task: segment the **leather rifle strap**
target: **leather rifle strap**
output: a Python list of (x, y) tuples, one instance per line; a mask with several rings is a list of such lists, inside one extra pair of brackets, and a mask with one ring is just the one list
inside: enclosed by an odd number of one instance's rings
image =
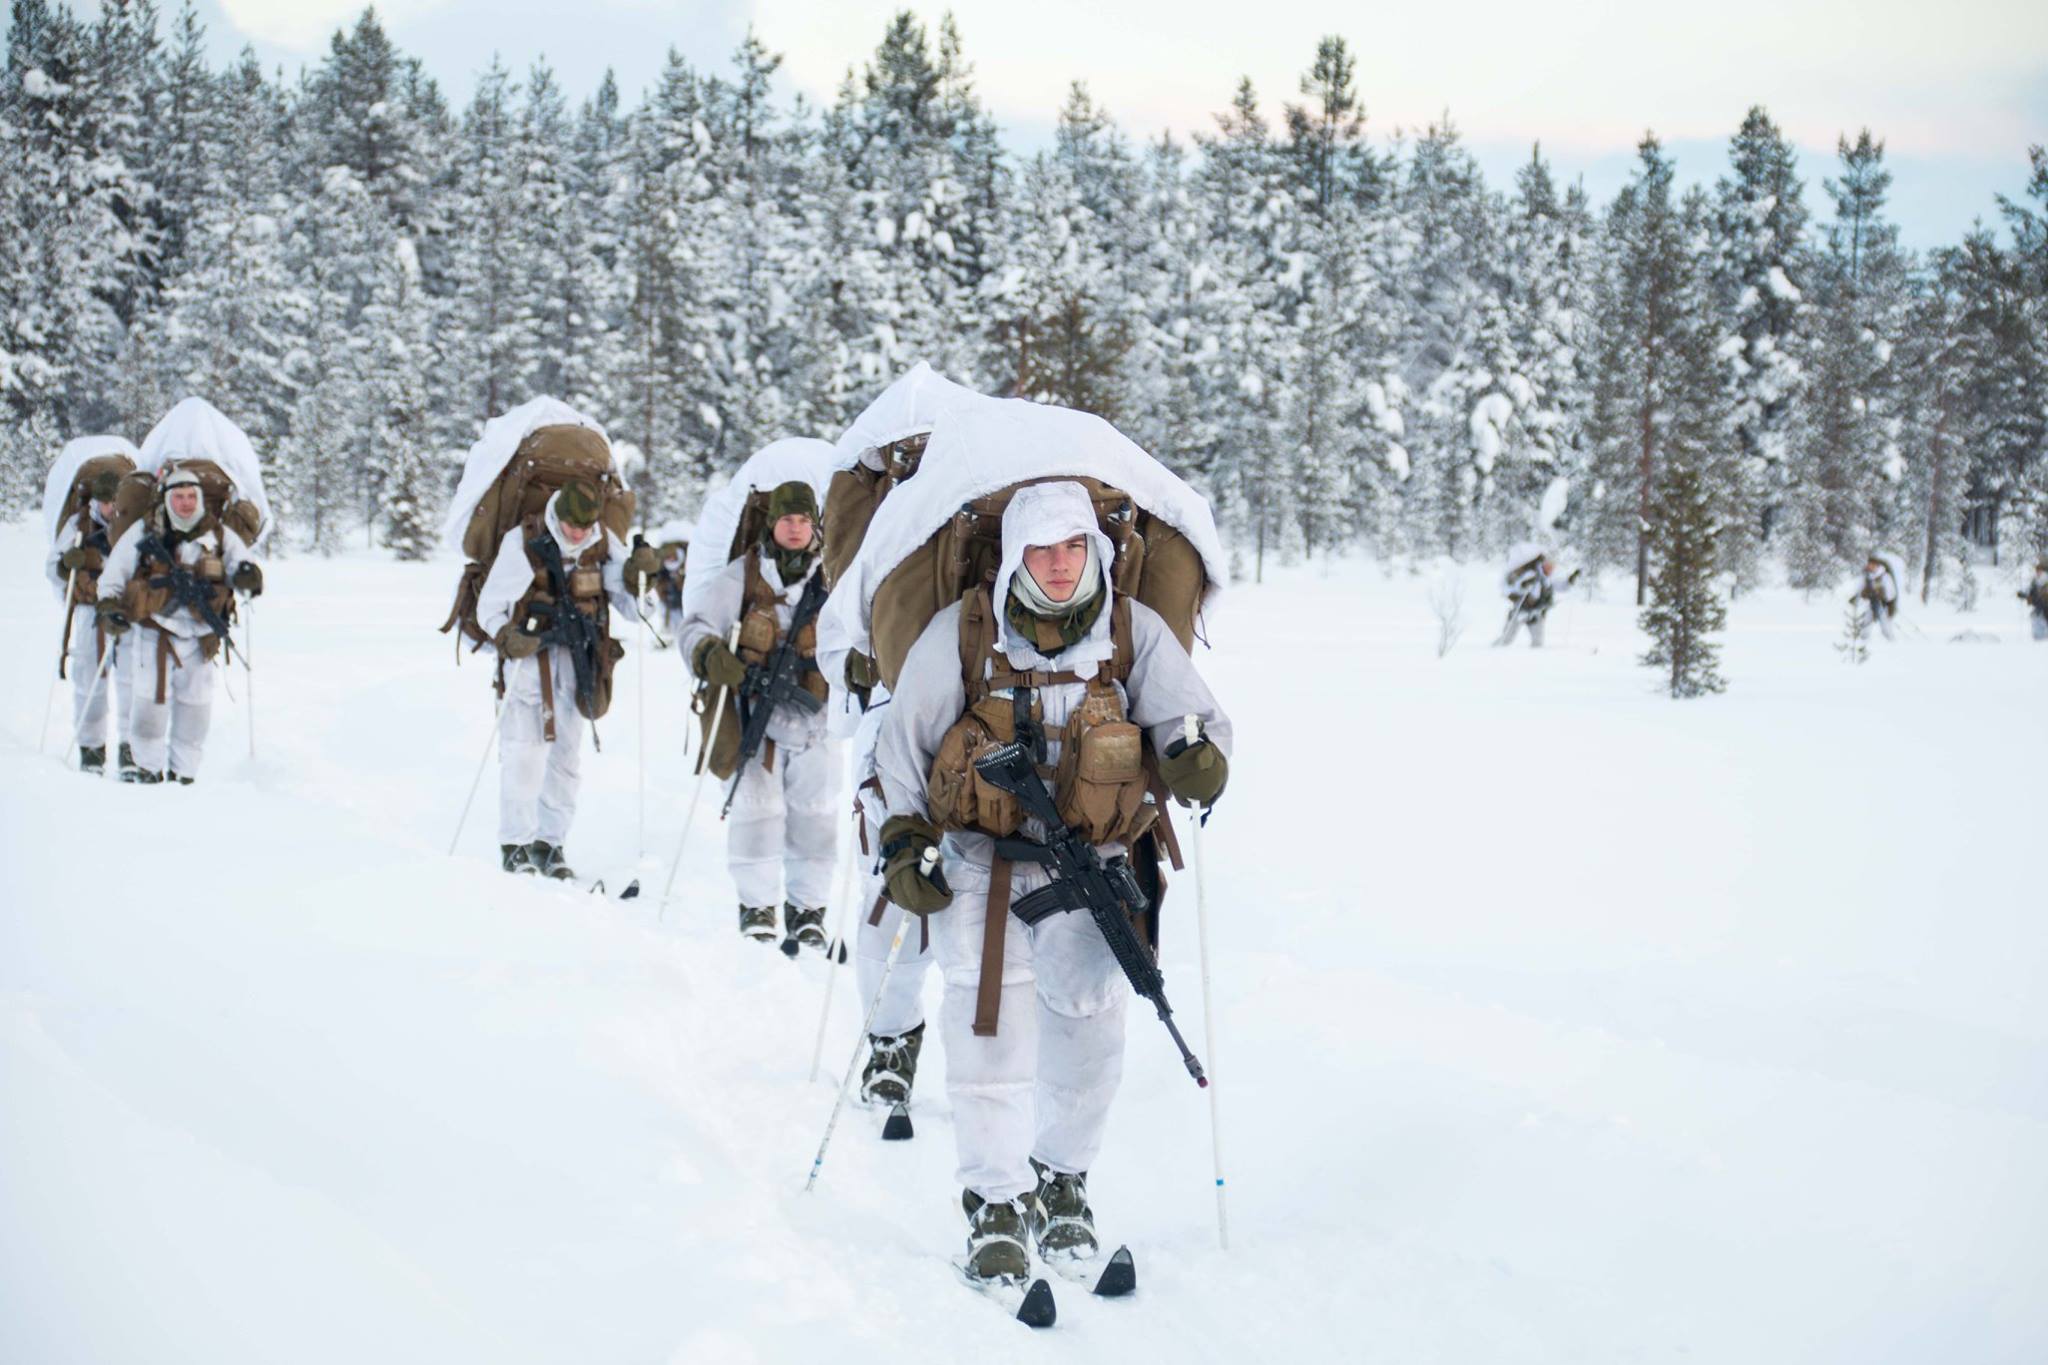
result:
[(552, 683), (552, 673), (549, 656), (551, 651), (549, 645), (543, 644), (536, 656), (538, 665), (542, 700), (544, 739), (551, 743), (556, 740), (554, 691)]
[(1004, 947), (1010, 903), (1012, 868), (1010, 860), (997, 854), (991, 864), (980, 969), (972, 1031), (975, 1036), (996, 1037), (1003, 973)]

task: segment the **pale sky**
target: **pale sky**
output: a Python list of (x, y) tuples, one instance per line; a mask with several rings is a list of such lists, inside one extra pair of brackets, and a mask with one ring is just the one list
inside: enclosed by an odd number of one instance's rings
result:
[[(1895, 173), (1893, 210), (1916, 246), (1954, 240), (1975, 217), (1995, 218), (1994, 194), (2023, 192), (2028, 144), (2048, 141), (2048, 3), (2019, 0), (1734, 0), (1667, 8), (1608, 0), (1566, 6), (1495, 0), (1379, 7), (1300, 0), (1205, 5), (1167, 0), (958, 0), (952, 6), (981, 92), (1017, 148), (1043, 146), (1069, 82), (1081, 78), (1134, 138), (1207, 129), (1246, 74), (1275, 122), (1324, 33), (1350, 39), (1374, 137), (1421, 125), (1448, 110), (1499, 189), (1538, 139), (1563, 179), (1580, 176), (1601, 201), (1624, 179), (1639, 135), (1653, 127), (1678, 157), (1683, 178), (1711, 180), (1725, 168), (1724, 145), (1750, 104), (1763, 103), (1802, 150), (1802, 170), (1816, 212), (1838, 134), (1867, 125), (1886, 140)], [(849, 65), (866, 60), (898, 4), (882, 0), (610, 0), (386, 0), (378, 9), (398, 44), (419, 56), (458, 106), (495, 50), (516, 72), (545, 52), (574, 100), (589, 93), (607, 65), (615, 68), (629, 106), (652, 80), (671, 44), (694, 63), (720, 69), (749, 24), (784, 58), (783, 87), (827, 101)], [(362, 0), (199, 0), (219, 59), (252, 42), (265, 61), (292, 70), (317, 61), (334, 26), (354, 21)], [(934, 30), (945, 8), (912, 5)]]

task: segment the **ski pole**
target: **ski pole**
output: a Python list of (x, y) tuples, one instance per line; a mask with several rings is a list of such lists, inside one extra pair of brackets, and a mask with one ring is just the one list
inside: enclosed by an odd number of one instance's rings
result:
[[(858, 1069), (868, 1036), (905, 938), (911, 915), (905, 912), (900, 918), (873, 997), (867, 1010), (862, 1029), (835, 1098), (835, 1102), (804, 1188), (808, 1193), (815, 1184), (855, 1074)], [(938, 849), (934, 846), (926, 849), (921, 862), (921, 871), (929, 877), (939, 861)]]
[[(849, 838), (843, 851), (839, 870), (835, 880), (835, 888), (840, 900), (838, 951), (828, 951), (830, 958), (825, 991), (807, 1083), (814, 1083), (818, 1076), (837, 967), (844, 956), (847, 921), (850, 915), (854, 917), (857, 929), (859, 911), (853, 894), (854, 840)], [(863, 819), (856, 808), (855, 821)]]
[[(658, 918), (663, 917), (668, 902), (705, 784), (704, 780), (710, 769), (717, 738), (722, 725), (726, 688), (722, 685), (715, 690), (711, 724), (700, 758), (697, 780), (666, 878)], [(731, 629), (726, 643), (729, 649), (736, 648), (741, 626), (736, 622)]]
[[(636, 862), (646, 854), (646, 798), (647, 772), (645, 719), (646, 715), (646, 655), (649, 649), (647, 618), (642, 610), (639, 614), (643, 626), (642, 645), (636, 664), (636, 675), (639, 778), (638, 797), (638, 827), (636, 849)], [(636, 612), (639, 605), (636, 598)]]
[[(80, 709), (71, 737), (70, 751), (75, 752), (79, 746), (78, 741), (82, 736), (85, 717), (89, 713), (116, 651), (111, 646), (102, 656), (84, 702)], [(70, 760), (68, 752), (65, 758), (67, 765)]]
[(501, 697), (498, 702), (493, 725), (466, 799), (460, 818), (448, 850), (450, 857), (455, 853), (483, 773), (496, 741), (502, 722), (504, 702)]
[[(62, 681), (65, 676), (67, 649), (75, 607), (74, 598), (78, 570), (74, 567), (67, 577), (63, 601), (64, 605), (60, 627), (60, 644), (57, 660), (57, 680)], [(40, 756), (47, 742), (48, 725), (54, 702), (54, 686), (46, 691), (46, 702), (45, 713), (39, 733), (38, 752)]]
[(249, 749), (249, 757), (252, 763), (256, 760), (256, 743), (254, 689), (254, 678), (252, 661), (253, 621), (253, 598), (245, 600), (244, 634), (240, 652), (247, 679), (247, 696), (246, 709)]
[[(1192, 852), (1194, 861), (1200, 970), (1204, 1007), (1205, 1051), (1210, 1079), (1208, 1088), (1219, 1247), (1228, 1251), (1228, 1237), (1224, 1171), (1221, 1154), (1219, 1097), (1216, 1080), (1215, 1006), (1211, 986), (1207, 907), (1207, 881), (1203, 856), (1203, 818), (1198, 814), (1192, 821)], [(1192, 740), (1200, 735), (1195, 717), (1189, 716), (1184, 724), (1184, 734)]]

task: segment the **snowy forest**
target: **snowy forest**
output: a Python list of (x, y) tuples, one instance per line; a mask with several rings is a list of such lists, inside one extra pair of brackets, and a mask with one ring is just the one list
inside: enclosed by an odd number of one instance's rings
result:
[(1644, 525), (1676, 470), (1712, 504), (1726, 585), (1739, 591), (1781, 564), (1793, 587), (1828, 585), (1881, 545), (1914, 565), (1913, 591), (1968, 604), (1984, 567), (2048, 551), (2048, 156), (2031, 148), (2031, 177), (1958, 244), (1908, 252), (1888, 218), (1883, 129), (1844, 130), (1835, 165), (1805, 165), (1763, 107), (1732, 132), (1728, 175), (1681, 193), (1671, 157), (1647, 134), (1632, 179), (1608, 204), (1556, 179), (1537, 147), (1510, 186), (1488, 186), (1453, 124), (1371, 134), (1347, 42), (1322, 40), (1288, 99), (1239, 84), (1205, 133), (1134, 144), (1111, 115), (1116, 92), (1072, 87), (1048, 150), (1020, 156), (976, 94), (968, 36), (898, 15), (823, 107), (779, 92), (773, 43), (750, 35), (723, 70), (699, 70), (672, 52), (656, 85), (636, 98), (610, 80), (576, 104), (544, 63), (518, 72), (493, 61), (459, 110), (367, 11), (302, 75), (210, 64), (195, 13), (109, 0), (89, 20), (50, 0), (14, 0), (0, 93), (0, 512), (26, 510), (60, 441), (94, 430), (139, 436), (180, 395), (203, 394), (247, 429), (265, 458), (283, 546), (322, 553), (367, 541), (419, 558), (482, 420), (550, 392), (606, 421), (652, 521), (694, 511), (707, 484), (772, 437), (836, 433), (882, 384), (918, 358), (980, 389), (1098, 411), (1212, 495), (1238, 571), (1350, 546), (1390, 560), (1497, 555), (1564, 493), (1555, 532), (1592, 566), (1642, 578)]

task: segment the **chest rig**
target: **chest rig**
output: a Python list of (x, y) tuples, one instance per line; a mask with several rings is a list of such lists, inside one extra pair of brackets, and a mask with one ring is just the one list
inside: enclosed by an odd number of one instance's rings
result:
[[(739, 636), (736, 652), (741, 661), (751, 667), (763, 666), (782, 642), (784, 635), (777, 608), (784, 603), (782, 594), (769, 585), (761, 566), (762, 551), (757, 545), (746, 551)], [(817, 630), (814, 617), (796, 632), (795, 643), (796, 654), (805, 662), (801, 686), (820, 701), (828, 700), (829, 687), (815, 663)]]
[[(594, 722), (608, 713), (614, 665), (625, 651), (609, 634), (610, 617), (603, 581), (603, 567), (609, 558), (609, 537), (601, 526), (594, 531), (587, 546), (564, 564), (568, 601), (559, 600), (546, 568), (530, 549), (524, 549), (534, 580), (513, 608), (512, 621), (524, 628), (538, 627), (537, 633), (545, 633), (563, 611), (574, 611), (587, 620), (596, 638), (595, 657), (588, 661), (595, 674), (590, 704), (577, 697), (577, 710)], [(534, 656), (539, 671), (544, 739), (549, 742), (556, 740), (555, 720), (557, 680), (554, 675), (551, 646), (543, 646)], [(520, 522), (521, 543), (552, 535), (541, 516), (530, 516)], [(505, 692), (504, 657), (499, 654), (495, 687), (501, 699)]]

